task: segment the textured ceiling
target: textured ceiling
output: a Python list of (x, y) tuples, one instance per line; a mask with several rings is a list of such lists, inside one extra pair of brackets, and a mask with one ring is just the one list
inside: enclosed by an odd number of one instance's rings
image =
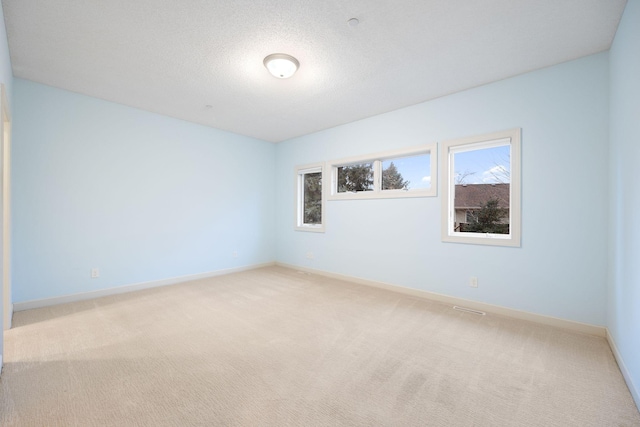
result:
[[(627, 0), (163, 0), (2, 0), (14, 76), (229, 131), (275, 142), (321, 130), (608, 49)], [(300, 61), (301, 68), (291, 79), (274, 79), (263, 66), (263, 57), (276, 52), (290, 53)], [(353, 28), (346, 22), (355, 16), (361, 23)]]

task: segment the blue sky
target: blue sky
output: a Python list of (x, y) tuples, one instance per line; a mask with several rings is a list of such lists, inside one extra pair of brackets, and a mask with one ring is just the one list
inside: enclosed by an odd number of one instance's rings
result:
[[(454, 155), (454, 167), (457, 183), (473, 184), (510, 182), (508, 171), (510, 171), (510, 145), (501, 146), (456, 153)], [(430, 188), (431, 176), (429, 154), (397, 158), (382, 161), (383, 170), (387, 168), (392, 161), (405, 180), (410, 181), (409, 189), (423, 189)]]
[(404, 179), (410, 181), (409, 189), (426, 189), (430, 188), (430, 165), (429, 154), (415, 156), (391, 159), (382, 161), (382, 166), (383, 170), (387, 168), (392, 161)]
[(510, 178), (509, 174), (510, 168), (510, 145), (503, 145), (505, 146), (494, 147), (470, 151), (454, 153), (454, 169), (456, 176), (456, 183), (474, 184), (491, 183), (510, 183)]

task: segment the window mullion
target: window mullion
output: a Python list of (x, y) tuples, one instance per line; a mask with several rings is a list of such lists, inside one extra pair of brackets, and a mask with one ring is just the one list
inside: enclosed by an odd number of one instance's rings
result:
[(374, 160), (374, 192), (378, 193), (382, 191), (382, 175), (381, 166), (382, 162), (379, 160)]

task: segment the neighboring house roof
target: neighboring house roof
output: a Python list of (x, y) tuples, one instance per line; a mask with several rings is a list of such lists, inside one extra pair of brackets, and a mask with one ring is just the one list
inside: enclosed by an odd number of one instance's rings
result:
[(463, 184), (455, 186), (455, 199), (454, 201), (455, 209), (479, 209), (491, 199), (496, 199), (499, 201), (498, 206), (502, 208), (509, 208), (510, 184)]

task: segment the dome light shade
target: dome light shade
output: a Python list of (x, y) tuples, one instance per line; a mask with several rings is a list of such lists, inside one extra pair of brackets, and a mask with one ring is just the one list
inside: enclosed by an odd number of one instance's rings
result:
[(283, 79), (291, 77), (296, 72), (300, 65), (297, 59), (289, 55), (280, 53), (275, 53), (265, 57), (263, 63), (270, 73), (275, 77)]

